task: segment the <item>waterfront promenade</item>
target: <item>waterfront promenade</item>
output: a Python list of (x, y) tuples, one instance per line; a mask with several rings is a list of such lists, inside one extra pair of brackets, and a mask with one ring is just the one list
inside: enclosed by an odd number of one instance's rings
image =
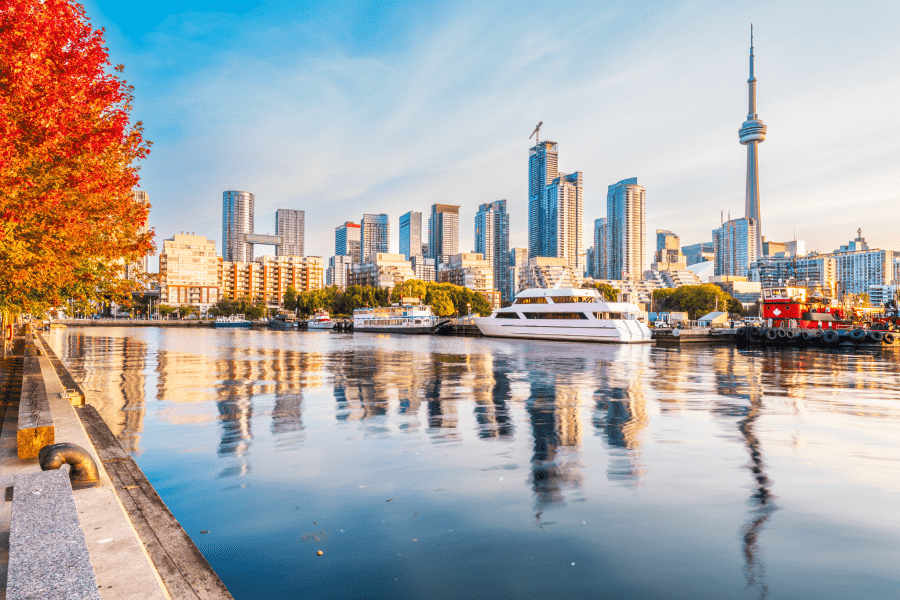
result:
[[(0, 383), (3, 387), (3, 406), (0, 415), (0, 488), (6, 492), (0, 515), (0, 599), (43, 598), (160, 599), (205, 599), (228, 600), (231, 596), (133, 461), (91, 406), (77, 406), (61, 393), (67, 389), (63, 382), (77, 387), (65, 367), (37, 335), (22, 330), (14, 341), (13, 354), (0, 362)], [(89, 556), (89, 565), (76, 574), (66, 571), (68, 565), (76, 561), (77, 547), (52, 543), (53, 536), (66, 535), (65, 528), (61, 523), (44, 521), (40, 531), (30, 531), (25, 539), (11, 539), (10, 532), (16, 530), (14, 520), (28, 518), (28, 508), (13, 501), (16, 486), (26, 485), (26, 476), (42, 473), (38, 458), (20, 458), (17, 437), (19, 406), (16, 363), (26, 353), (36, 357), (43, 386), (37, 391), (46, 395), (52, 419), (54, 443), (72, 443), (85, 449), (98, 467), (100, 479), (98, 484), (71, 490), (80, 531)], [(61, 560), (60, 567), (48, 574), (42, 563), (54, 564), (53, 560)], [(48, 536), (51, 542), (43, 547), (31, 547)], [(57, 556), (65, 546), (70, 555)]]

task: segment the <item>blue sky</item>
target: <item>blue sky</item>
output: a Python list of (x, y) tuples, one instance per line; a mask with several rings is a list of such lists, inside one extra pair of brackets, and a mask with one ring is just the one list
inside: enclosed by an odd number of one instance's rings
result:
[(687, 244), (710, 240), (722, 214), (743, 217), (746, 153), (736, 134), (746, 115), (750, 23), (754, 22), (759, 114), (768, 126), (767, 140), (759, 147), (763, 234), (774, 240), (804, 239), (809, 250), (830, 251), (853, 237), (858, 227), (873, 246), (899, 250), (900, 184), (900, 6), (893, 2), (449, 2), (145, 2), (138, 4), (99, 0), (84, 3), (93, 25), (105, 27), (112, 62), (126, 64), (125, 77), (135, 88), (135, 118), (143, 121), (153, 150), (142, 166), (142, 188), (150, 193), (158, 244), (182, 230), (208, 236), (221, 246), (221, 200), (224, 189), (248, 190), (256, 196), (256, 232), (273, 232), (276, 208), (306, 210), (306, 254), (332, 256), (334, 227), (368, 212), (390, 214), (393, 252), (398, 248), (399, 216), (410, 209), (427, 213), (432, 203), (461, 204), (460, 249), (474, 248), (474, 215), (479, 204), (503, 198), (509, 201), (512, 246), (527, 246), (527, 138), (538, 121), (543, 121), (542, 138), (559, 142), (561, 171), (585, 173), (585, 243), (589, 246), (593, 220), (606, 215), (606, 186), (635, 175), (647, 190), (648, 255), (652, 253), (654, 229), (672, 229)]

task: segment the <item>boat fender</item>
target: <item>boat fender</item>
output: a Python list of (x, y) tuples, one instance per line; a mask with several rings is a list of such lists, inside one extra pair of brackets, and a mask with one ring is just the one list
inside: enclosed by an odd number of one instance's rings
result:
[(838, 332), (834, 330), (826, 330), (823, 335), (823, 340), (828, 343), (832, 343), (837, 342), (840, 336)]
[(849, 335), (851, 339), (857, 342), (862, 341), (866, 336), (866, 332), (861, 329), (854, 329)]
[(883, 342), (887, 344), (892, 344), (894, 343), (896, 338), (894, 333), (888, 332), (883, 334)]
[(783, 339), (787, 337), (787, 331), (782, 328), (778, 328), (776, 331), (777, 337)]
[(741, 327), (737, 329), (737, 335), (741, 337), (746, 337), (748, 332), (746, 327)]
[(681, 334), (680, 330), (678, 328), (674, 328), (676, 329), (673, 329), (671, 335), (674, 337), (679, 337)]
[(777, 331), (772, 328), (770, 328), (765, 331), (765, 337), (770, 340), (774, 340), (777, 339), (778, 335)]
[(882, 332), (878, 331), (869, 331), (868, 333), (868, 337), (874, 341), (876, 342), (880, 342), (884, 339), (884, 335)]

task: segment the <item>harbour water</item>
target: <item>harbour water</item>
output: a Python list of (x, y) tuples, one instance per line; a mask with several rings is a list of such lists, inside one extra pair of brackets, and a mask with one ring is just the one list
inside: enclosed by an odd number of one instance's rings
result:
[(666, 348), (443, 337), (301, 332), (72, 327), (48, 332), (47, 339), (236, 598), (852, 598), (900, 598), (900, 352), (692, 347)]

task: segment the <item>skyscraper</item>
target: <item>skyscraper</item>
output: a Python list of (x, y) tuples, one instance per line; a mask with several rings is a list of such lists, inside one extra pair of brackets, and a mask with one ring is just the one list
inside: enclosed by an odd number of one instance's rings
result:
[(718, 229), (713, 231), (713, 239), (715, 259), (714, 275), (726, 275), (747, 277), (750, 266), (757, 258), (756, 242), (758, 235), (755, 224), (752, 219), (741, 218), (727, 221)]
[(543, 230), (539, 256), (563, 258), (574, 272), (583, 273), (584, 269), (582, 252), (583, 248), (583, 201), (582, 172), (576, 172), (571, 174), (561, 173), (546, 186), (542, 195), (543, 215)]
[(593, 259), (593, 264), (591, 270), (591, 276), (596, 279), (607, 279), (607, 218), (599, 218), (594, 220), (594, 229), (593, 240), (594, 244)]
[(482, 204), (475, 218), (475, 252), (483, 255), (484, 259), (490, 262), (493, 270), (493, 287), (501, 292), (501, 298), (507, 301), (509, 288), (508, 278), (509, 272), (509, 215), (506, 210), (507, 202), (505, 199), (490, 203)]
[(758, 143), (765, 141), (766, 127), (756, 112), (756, 80), (754, 71), (753, 33), (751, 24), (751, 41), (749, 65), (750, 76), (748, 80), (749, 92), (749, 109), (747, 119), (739, 130), (739, 139), (740, 143), (747, 146), (747, 166), (745, 212), (745, 218), (753, 222), (755, 229), (755, 249), (762, 250), (758, 164)]
[(529, 257), (542, 256), (542, 242), (546, 239), (545, 230), (545, 217), (543, 207), (544, 191), (547, 185), (559, 176), (558, 167), (558, 146), (556, 142), (545, 141), (534, 146), (529, 151), (529, 220), (528, 243)]
[(438, 266), (447, 262), (449, 257), (458, 253), (459, 228), (459, 206), (439, 204), (434, 204), (428, 224), (429, 230), (429, 240), (428, 245), (429, 257), (434, 258)]
[(354, 263), (359, 263), (361, 260), (360, 239), (361, 241), (361, 225), (351, 222), (347, 222), (335, 229), (335, 255), (340, 256), (351, 256)]
[(646, 214), (645, 189), (639, 185), (636, 177), (621, 181), (609, 186), (607, 200), (607, 278), (617, 280), (642, 280), (646, 254), (645, 224)]
[(280, 209), (276, 209), (276, 221), (275, 234), (282, 237), (282, 244), (276, 247), (276, 256), (304, 256), (304, 242), (305, 214), (303, 210)]
[(360, 264), (366, 263), (369, 256), (374, 253), (389, 253), (389, 219), (387, 214), (364, 214), (361, 222), (360, 235), (360, 247), (361, 251)]
[(237, 262), (251, 262), (253, 258), (253, 245), (245, 242), (243, 235), (254, 233), (254, 194), (243, 191), (224, 191), (223, 196), (223, 223), (222, 254), (224, 261)]
[(405, 255), (406, 260), (410, 260), (411, 256), (422, 255), (422, 240), (421, 231), (422, 213), (410, 211), (400, 217), (400, 234), (399, 247), (400, 253)]

